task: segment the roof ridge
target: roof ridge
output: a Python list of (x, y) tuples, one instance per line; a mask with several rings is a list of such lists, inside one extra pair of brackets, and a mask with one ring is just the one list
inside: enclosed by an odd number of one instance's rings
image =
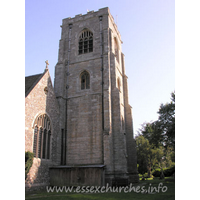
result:
[(24, 77), (27, 78), (33, 76), (43, 75), (42, 74), (44, 73), (40, 73), (38, 74), (26, 76)]

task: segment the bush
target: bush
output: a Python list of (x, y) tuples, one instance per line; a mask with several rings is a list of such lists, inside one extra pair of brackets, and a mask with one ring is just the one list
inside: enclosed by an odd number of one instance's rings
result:
[[(172, 168), (164, 168), (163, 171), (165, 177), (169, 177), (173, 175), (175, 171), (175, 166), (170, 167)], [(161, 169), (157, 169), (151, 174), (155, 177), (160, 177)]]
[(140, 179), (141, 178), (144, 176), (142, 174), (138, 174)]
[(149, 178), (154, 178), (154, 176), (152, 174), (151, 177), (148, 177), (148, 173), (144, 173), (146, 174), (141, 175), (143, 174), (138, 174), (139, 176), (140, 181), (141, 180), (145, 180)]
[(34, 154), (33, 153), (28, 151), (29, 152), (25, 152), (25, 180), (27, 177), (27, 175), (33, 163)]
[(160, 171), (162, 170), (159, 169), (157, 169), (151, 174), (155, 177), (160, 177)]
[(172, 167), (167, 169), (166, 169), (162, 172), (164, 172), (164, 176), (167, 177), (169, 177), (173, 175), (175, 171), (175, 166)]

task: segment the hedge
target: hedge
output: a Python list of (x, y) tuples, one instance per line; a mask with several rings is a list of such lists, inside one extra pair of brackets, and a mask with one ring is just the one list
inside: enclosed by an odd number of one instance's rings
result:
[(33, 163), (34, 153), (28, 151), (26, 152), (25, 153), (25, 181), (27, 177), (27, 175)]

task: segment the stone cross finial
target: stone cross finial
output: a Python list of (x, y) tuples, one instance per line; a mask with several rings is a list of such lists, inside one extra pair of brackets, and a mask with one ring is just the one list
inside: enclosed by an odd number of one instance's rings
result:
[(45, 61), (46, 65), (46, 69), (48, 69), (48, 64), (49, 66), (48, 60)]

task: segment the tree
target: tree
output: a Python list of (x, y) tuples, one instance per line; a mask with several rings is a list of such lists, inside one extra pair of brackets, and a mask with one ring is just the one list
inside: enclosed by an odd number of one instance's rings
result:
[(165, 147), (169, 146), (175, 149), (175, 92), (171, 93), (171, 103), (161, 104), (158, 113), (159, 115), (158, 120), (150, 123), (146, 123), (142, 124), (142, 128), (139, 130), (139, 134), (143, 135), (145, 138), (149, 140), (150, 145), (152, 145), (154, 149), (164, 145)]
[(150, 148), (149, 141), (146, 139), (141, 135), (140, 135), (135, 138), (136, 140), (137, 156), (137, 162), (139, 165), (138, 170), (140, 174), (144, 175), (148, 170), (147, 165), (148, 167), (148, 158), (150, 154)]
[(153, 168), (155, 168), (155, 166), (163, 167), (162, 163), (163, 163), (164, 148), (162, 147), (156, 148), (151, 145), (150, 146), (149, 140), (144, 137), (143, 135), (140, 135), (136, 137), (137, 156), (137, 162), (139, 165), (138, 169), (139, 173), (143, 175), (147, 172), (148, 172), (148, 177), (151, 177), (152, 175), (151, 173)]
[(164, 157), (165, 167), (169, 168), (174, 164), (175, 160), (175, 153), (172, 147), (168, 146), (165, 148)]
[(161, 104), (158, 112), (159, 116), (157, 123), (158, 126), (161, 131), (162, 129), (163, 141), (165, 144), (165, 146), (169, 146), (175, 149), (175, 92), (171, 93), (171, 103)]
[(150, 123), (145, 123), (142, 125), (142, 129), (140, 129), (140, 134), (144, 136), (145, 138), (149, 140), (150, 145), (154, 148), (158, 148), (163, 145), (162, 142), (163, 144), (163, 139), (162, 130), (161, 130), (159, 125), (157, 121)]
[(175, 160), (175, 91), (171, 95), (171, 103), (161, 104), (158, 113), (159, 115), (158, 120), (150, 123), (144, 123), (138, 133), (139, 134), (136, 138), (137, 150), (137, 155), (139, 167), (138, 168), (139, 173), (143, 174), (147, 172), (150, 178), (152, 169), (160, 168), (162, 172), (164, 167), (170, 167), (174, 164)]

